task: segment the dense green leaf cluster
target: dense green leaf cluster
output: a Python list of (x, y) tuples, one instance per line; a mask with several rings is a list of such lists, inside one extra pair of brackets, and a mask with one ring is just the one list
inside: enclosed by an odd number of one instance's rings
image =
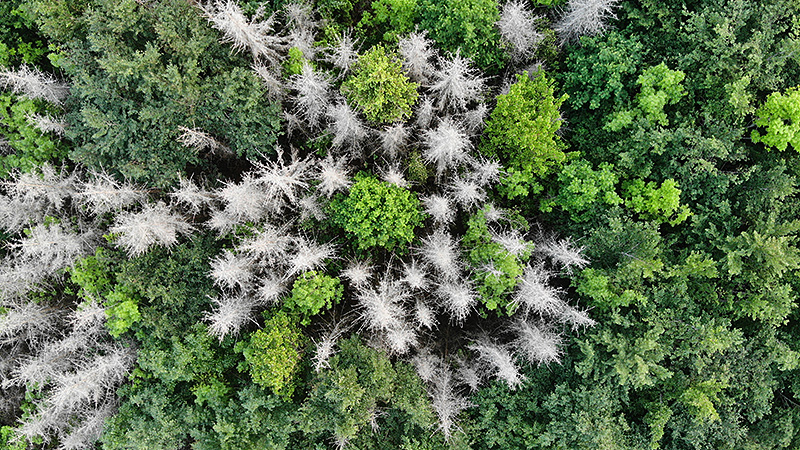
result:
[(530, 256), (533, 248), (528, 248), (516, 255), (510, 252), (500, 244), (494, 241), (489, 229), (486, 215), (490, 208), (487, 207), (471, 216), (467, 222), (467, 229), (463, 239), (464, 248), (467, 252), (467, 259), (473, 269), (472, 279), (476, 282), (477, 289), (481, 300), (487, 310), (494, 311), (499, 315), (512, 315), (519, 306), (510, 297), (523, 272), (523, 264)]
[(20, 169), (27, 172), (46, 162), (63, 159), (66, 155), (67, 148), (64, 144), (37, 129), (29, 122), (28, 117), (33, 114), (47, 115), (55, 113), (55, 108), (49, 107), (40, 101), (20, 98), (11, 94), (1, 94), (0, 99), (0, 131), (6, 140), (5, 144), (15, 152), (0, 156), (0, 177), (6, 178), (12, 169)]
[(552, 171), (553, 166), (557, 166), (564, 161), (565, 155), (563, 151), (566, 147), (561, 138), (556, 133), (562, 125), (559, 108), (568, 97), (566, 94), (555, 99), (553, 82), (542, 71), (531, 74), (526, 72), (517, 75), (515, 83), (511, 85), (508, 93), (498, 96), (496, 105), (487, 124), (481, 149), (484, 153), (501, 157), (507, 164), (508, 176), (504, 187), (506, 195), (511, 198), (539, 190), (537, 179), (542, 178)]
[(375, 123), (391, 123), (400, 121), (409, 117), (418, 96), (417, 89), (418, 85), (410, 81), (403, 73), (402, 64), (397, 55), (387, 52), (385, 48), (379, 45), (360, 56), (357, 63), (352, 76), (342, 84), (342, 91), (350, 102), (358, 107), (368, 120)]
[(752, 134), (753, 142), (761, 142), (782, 151), (786, 149), (790, 143), (794, 149), (800, 148), (800, 88), (796, 87), (786, 91), (785, 95), (780, 92), (772, 93), (756, 112), (758, 119), (755, 123), (761, 127), (766, 127), (767, 131), (763, 136), (755, 129)]
[(265, 320), (264, 328), (251, 333), (249, 342), (243, 341), (237, 343), (235, 349), (243, 353), (247, 365), (247, 369), (255, 383), (271, 389), (276, 395), (290, 399), (297, 385), (297, 378), (300, 371), (302, 334), (295, 320), (280, 310)]
[(298, 318), (303, 325), (309, 325), (311, 317), (318, 314), (322, 311), (330, 308), (342, 300), (343, 290), (339, 279), (314, 271), (302, 273), (293, 283), (291, 294), (284, 302), (285, 309)]
[(331, 207), (334, 222), (351, 235), (355, 245), (363, 250), (379, 247), (390, 250), (396, 248), (402, 249), (415, 238), (414, 230), (422, 223), (423, 218), (419, 201), (414, 193), (406, 189), (381, 181), (369, 176), (359, 175), (347, 195), (332, 202)]
[(418, 6), (420, 13), (420, 28), (428, 31), (432, 39), (442, 48), (451, 53), (460, 52), (462, 56), (472, 59), (481, 68), (494, 72), (500, 69), (507, 58), (500, 41), (500, 36), (495, 24), (499, 19), (498, 2), (494, 0), (420, 0)]

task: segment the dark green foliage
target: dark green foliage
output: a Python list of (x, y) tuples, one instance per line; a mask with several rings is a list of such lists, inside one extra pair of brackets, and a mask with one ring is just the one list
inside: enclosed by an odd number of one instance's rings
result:
[(518, 75), (516, 81), (510, 88), (508, 93), (498, 96), (496, 105), (487, 124), (481, 150), (487, 154), (501, 157), (507, 168), (509, 175), (504, 182), (504, 192), (510, 198), (527, 195), (529, 191), (536, 192), (541, 189), (537, 181), (552, 171), (553, 166), (557, 166), (564, 161), (565, 155), (563, 151), (566, 147), (557, 132), (561, 126), (559, 107), (569, 97), (565, 94), (558, 98), (554, 97), (554, 83), (541, 71), (530, 75), (526, 72)]
[(72, 93), (75, 107), (67, 119), (70, 124), (69, 135), (76, 145), (70, 158), (92, 167), (103, 167), (134, 180), (162, 186), (172, 184), (189, 164), (209, 167), (207, 155), (177, 142), (180, 127), (198, 128), (213, 135), (240, 156), (254, 158), (261, 152), (269, 152), (275, 143), (278, 123), (277, 110), (266, 100), (259, 80), (249, 70), (250, 63), (218, 44), (219, 37), (208, 25), (198, 9), (183, 1), (165, 0), (144, 4), (131, 0), (96, 0), (84, 11), (71, 11), (73, 28), (55, 31), (64, 19), (48, 2), (36, 2), (40, 7), (42, 28), (56, 39), (67, 33), (68, 58), (61, 63), (73, 78)]
[(223, 377), (234, 367), (237, 360), (229, 346), (221, 348), (204, 325), (197, 324), (166, 340), (152, 338), (142, 339), (134, 382), (123, 387), (119, 393), (123, 402), (118, 413), (108, 424), (103, 438), (104, 448), (110, 449), (143, 446), (151, 448), (181, 448), (193, 436), (210, 448), (223, 448), (216, 433), (207, 432), (214, 424), (216, 410), (226, 406), (233, 393)]
[(329, 309), (342, 300), (343, 290), (339, 279), (314, 271), (310, 271), (302, 274), (296, 279), (292, 287), (291, 296), (284, 301), (284, 308), (299, 320), (302, 325), (309, 325), (311, 317), (318, 314), (322, 311)]
[(414, 229), (422, 224), (423, 216), (419, 208), (419, 201), (414, 193), (389, 183), (380, 181), (370, 176), (359, 174), (347, 197), (340, 196), (332, 202), (331, 207), (333, 221), (351, 235), (355, 245), (363, 250), (379, 247), (389, 250), (402, 249), (414, 239)]
[(723, 265), (729, 276), (734, 277), (738, 282), (748, 282), (752, 288), (741, 294), (739, 314), (745, 314), (756, 320), (765, 321), (776, 325), (784, 322), (793, 309), (797, 306), (796, 301), (792, 294), (794, 289), (783, 277), (800, 267), (800, 251), (796, 246), (796, 234), (800, 229), (800, 221), (795, 220), (790, 222), (778, 224), (771, 221), (759, 224), (752, 230), (744, 231), (737, 236), (729, 236), (723, 248), (726, 252)]
[(416, 0), (373, 0), (368, 11), (365, 11), (358, 25), (366, 36), (368, 44), (376, 44), (381, 42), (396, 43), (400, 37), (414, 30), (414, 25), (417, 21), (419, 12)]
[(376, 123), (390, 123), (400, 121), (410, 117), (412, 108), (418, 99), (417, 84), (410, 81), (404, 74), (401, 62), (396, 54), (388, 53), (383, 46), (379, 44), (360, 56), (353, 70), (353, 75), (344, 82), (341, 89), (350, 103), (358, 108), (369, 121)]
[[(142, 344), (137, 363), (139, 371), (138, 375), (146, 379), (154, 378), (163, 383), (173, 385), (178, 382), (207, 381), (212, 378), (222, 376), (226, 370), (230, 369), (237, 360), (230, 351), (229, 343), (219, 344), (214, 337), (209, 334), (206, 325), (197, 323), (164, 340), (151, 338), (141, 340)], [(134, 383), (135, 387), (140, 383)]]
[(275, 394), (288, 400), (292, 397), (297, 385), (302, 355), (301, 351), (302, 335), (296, 320), (282, 311), (278, 311), (266, 319), (263, 329), (251, 333), (249, 342), (243, 341), (237, 344), (235, 349), (243, 353), (246, 363), (246, 368), (255, 383), (271, 389)]
[(639, 72), (639, 66), (643, 51), (642, 44), (633, 38), (627, 40), (617, 32), (612, 31), (601, 38), (595, 37), (582, 37), (582, 45), (569, 52), (566, 58), (567, 70), (559, 75), (563, 81), (564, 88), (569, 94), (568, 105), (579, 115), (584, 105), (591, 110), (600, 109), (604, 111), (623, 105), (630, 99), (629, 94), (635, 74)]
[(370, 3), (369, 0), (316, 0), (314, 3), (322, 19), (326, 21), (326, 25), (330, 31), (324, 30), (331, 37), (351, 29), (355, 28), (361, 18), (362, 12), (368, 9)]
[(45, 40), (39, 34), (28, 11), (24, 6), (22, 0), (10, 0), (0, 3), (0, 66), (15, 67), (21, 64), (34, 64), (42, 66), (47, 69), (50, 64), (42, 57), (48, 53), (48, 46)]
[(494, 0), (421, 0), (418, 5), (421, 18), (420, 27), (429, 32), (429, 36), (443, 49), (451, 53), (460, 52), (462, 56), (470, 58), (480, 67), (494, 73), (504, 66), (506, 56), (501, 43), (500, 36), (495, 24), (499, 19), (498, 2)]
[[(486, 387), (472, 397), (477, 406), (471, 409), (472, 428), (465, 431), (475, 440), (472, 448), (477, 450), (492, 449), (632, 449), (642, 448), (632, 444), (630, 432), (621, 409), (619, 391), (613, 387), (599, 386), (588, 383), (584, 385), (559, 368), (552, 371), (532, 368), (525, 373), (530, 379), (527, 386), (512, 392), (499, 383)], [(565, 365), (572, 365), (573, 361), (566, 361)]]
[(330, 359), (330, 370), (321, 371), (311, 383), (312, 389), (307, 400), (300, 409), (301, 427), (304, 432), (333, 439), (339, 443), (349, 442), (365, 431), (371, 421), (380, 421), (378, 408), (385, 404), (391, 408), (393, 417), (399, 413), (406, 425), (424, 432), (433, 426), (433, 415), (419, 379), (407, 365), (400, 363), (393, 366), (384, 353), (365, 346), (356, 336), (340, 342), (340, 352)]
[(204, 313), (210, 309), (210, 297), (217, 295), (212, 282), (207, 275), (210, 269), (209, 261), (219, 250), (219, 243), (213, 235), (195, 236), (193, 241), (177, 245), (171, 249), (157, 248), (140, 257), (122, 262), (117, 270), (117, 279), (119, 283), (139, 295), (144, 300), (138, 305), (142, 316), (141, 324), (142, 328), (137, 334), (152, 334), (160, 338), (176, 334), (200, 320)]
[(213, 426), (202, 434), (198, 433), (204, 440), (195, 444), (195, 448), (204, 449), (237, 450), (247, 450), (257, 448), (267, 448), (276, 450), (302, 448), (322, 448), (319, 443), (308, 442), (292, 436), (296, 431), (296, 425), (293, 420), (293, 414), (296, 408), (294, 404), (285, 402), (279, 397), (267, 393), (257, 385), (250, 384), (244, 387), (217, 408)]

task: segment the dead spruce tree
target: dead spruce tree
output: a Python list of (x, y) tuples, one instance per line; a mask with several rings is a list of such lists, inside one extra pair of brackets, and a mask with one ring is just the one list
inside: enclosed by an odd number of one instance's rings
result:
[(276, 66), (280, 64), (282, 53), (288, 49), (285, 38), (272, 34), (276, 19), (274, 14), (267, 18), (263, 17), (265, 12), (262, 6), (250, 20), (245, 16), (236, 2), (232, 0), (219, 0), (199, 5), (214, 28), (220, 30), (223, 34), (222, 43), (231, 43), (234, 50), (249, 50), (254, 60), (265, 61), (271, 65)]
[(511, 53), (512, 57), (518, 60), (530, 57), (536, 46), (544, 36), (536, 31), (535, 24), (536, 19), (523, 1), (519, 0), (511, 0), (504, 4), (501, 12), (500, 19), (496, 24), (502, 37), (511, 47)]
[(61, 105), (69, 94), (69, 86), (63, 82), (59, 81), (52, 75), (43, 73), (38, 69), (24, 65), (15, 70), (8, 68), (3, 68), (0, 72), (0, 84), (4, 88), (31, 99), (41, 99), (46, 101), (55, 105)]
[(560, 20), (553, 26), (562, 44), (576, 40), (581, 36), (593, 36), (601, 34), (607, 29), (609, 21), (615, 18), (614, 10), (619, 1), (617, 0), (569, 0), (566, 5), (564, 14)]

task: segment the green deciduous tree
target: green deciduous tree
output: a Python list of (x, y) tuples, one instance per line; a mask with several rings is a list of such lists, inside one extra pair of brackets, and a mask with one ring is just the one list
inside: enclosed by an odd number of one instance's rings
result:
[(9, 146), (15, 152), (0, 156), (0, 177), (7, 177), (9, 172), (13, 169), (20, 169), (26, 172), (43, 163), (64, 158), (69, 150), (64, 143), (58, 141), (53, 135), (36, 128), (35, 123), (31, 119), (34, 115), (51, 114), (58, 114), (57, 109), (40, 100), (27, 99), (3, 92), (0, 96), (0, 132), (6, 142), (0, 146)]
[(560, 107), (568, 97), (566, 94), (556, 98), (554, 94), (554, 83), (540, 70), (533, 74), (524, 73), (519, 75), (507, 94), (500, 95), (487, 123), (481, 149), (485, 154), (501, 157), (506, 164), (509, 176), (505, 183), (508, 196), (525, 195), (536, 180), (546, 176), (554, 166), (561, 164), (565, 158), (563, 150), (567, 147), (556, 133), (561, 126)]
[(486, 308), (491, 311), (496, 311), (498, 315), (510, 315), (514, 313), (519, 305), (511, 299), (511, 295), (518, 283), (523, 273), (523, 262), (529, 258), (533, 247), (520, 240), (521, 251), (517, 254), (511, 252), (495, 240), (490, 232), (486, 216), (489, 206), (469, 217), (467, 224), (467, 229), (462, 240), (464, 249), (467, 253), (467, 259), (473, 269), (472, 277), (475, 282), (481, 300)]
[(473, 60), (481, 68), (491, 71), (498, 71), (503, 65), (506, 57), (501, 41), (499, 32), (495, 25), (499, 18), (498, 4), (496, 0), (421, 0), (418, 7), (421, 15), (420, 27), (428, 31), (430, 37), (445, 50), (454, 54), (458, 51), (464, 56)]
[(350, 103), (356, 105), (369, 121), (376, 123), (389, 123), (401, 121), (411, 116), (412, 108), (418, 99), (417, 84), (410, 81), (404, 74), (401, 61), (396, 54), (388, 52), (382, 45), (378, 45), (360, 56), (353, 70), (353, 75), (342, 84), (342, 91)]
[(653, 219), (673, 225), (679, 224), (687, 219), (691, 213), (688, 207), (680, 204), (680, 196), (681, 192), (678, 188), (676, 183), (673, 179), (665, 180), (658, 188), (656, 183), (651, 181), (646, 183), (639, 178), (630, 182), (623, 183), (623, 188), (626, 205), (647, 219)]
[(246, 364), (239, 367), (249, 372), (254, 382), (271, 389), (275, 394), (286, 399), (291, 398), (297, 386), (301, 367), (303, 336), (296, 320), (284, 312), (279, 311), (266, 318), (263, 329), (251, 333), (249, 341), (238, 342), (235, 349), (243, 353)]
[(663, 63), (648, 68), (637, 78), (637, 83), (640, 87), (640, 91), (636, 97), (636, 106), (632, 109), (626, 109), (613, 113), (611, 121), (604, 126), (611, 131), (618, 131), (631, 125), (636, 119), (643, 118), (650, 125), (668, 126), (669, 122), (664, 109), (667, 105), (675, 105), (686, 93), (682, 83), (685, 77), (685, 73), (678, 70), (671, 70)]
[(296, 279), (293, 285), (291, 295), (284, 302), (284, 307), (304, 325), (309, 325), (310, 317), (330, 308), (342, 300), (343, 290), (339, 279), (314, 271), (310, 271), (302, 274)]
[(113, 337), (118, 337), (129, 329), (135, 323), (141, 319), (141, 315), (138, 308), (138, 299), (120, 289), (117, 289), (106, 296), (105, 304), (107, 305), (106, 313), (107, 319), (106, 326)]
[(595, 171), (590, 162), (580, 159), (567, 163), (559, 173), (557, 179), (558, 192), (555, 196), (543, 199), (540, 207), (541, 211), (550, 212), (554, 206), (558, 206), (568, 213), (571, 220), (578, 222), (588, 220), (597, 215), (602, 206), (611, 206), (623, 203), (616, 191), (618, 178), (614, 171), (613, 165), (606, 163), (601, 163)]
[(10, 0), (0, 4), (0, 66), (16, 66), (20, 64), (35, 64), (49, 67), (47, 60), (43, 58), (48, 52), (47, 42), (38, 32), (29, 13), (22, 0)]
[(400, 37), (412, 31), (418, 15), (417, 0), (373, 0), (369, 10), (365, 11), (358, 25), (367, 38), (367, 43), (372, 44), (381, 42), (396, 43)]
[(414, 229), (422, 224), (423, 215), (420, 211), (420, 204), (415, 194), (403, 188), (376, 179), (370, 176), (359, 174), (348, 195), (334, 200), (331, 205), (334, 223), (342, 227), (347, 233), (351, 234), (355, 244), (360, 249), (368, 249), (379, 247), (391, 250), (396, 248), (401, 249), (408, 245), (415, 237)]
[(796, 150), (800, 149), (800, 87), (788, 89), (785, 93), (777, 92), (770, 94), (766, 101), (756, 112), (758, 118), (755, 122), (757, 126), (766, 127), (766, 133), (762, 135), (755, 129), (751, 135), (753, 142), (761, 142), (770, 147), (774, 147), (781, 151), (785, 150), (789, 144)]

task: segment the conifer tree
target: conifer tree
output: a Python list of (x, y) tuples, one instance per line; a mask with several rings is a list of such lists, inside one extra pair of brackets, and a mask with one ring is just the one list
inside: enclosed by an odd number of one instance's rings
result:
[(500, 19), (497, 23), (502, 38), (511, 45), (512, 50), (511, 53), (514, 58), (519, 59), (527, 57), (531, 54), (535, 46), (544, 37), (535, 30), (535, 21), (536, 19), (528, 9), (524, 2), (517, 0), (510, 0), (504, 4), (501, 12)]
[(566, 10), (563, 16), (554, 26), (555, 30), (563, 43), (578, 39), (581, 36), (592, 36), (600, 34), (606, 30), (608, 26), (608, 21), (615, 18), (615, 14), (614, 10), (619, 0), (569, 0), (566, 5)]
[(3, 68), (0, 72), (0, 83), (4, 88), (31, 99), (41, 99), (56, 105), (61, 105), (69, 94), (69, 86), (66, 84), (57, 80), (54, 76), (42, 72), (37, 68), (32, 68), (26, 65), (24, 65), (15, 70), (8, 68)]
[(188, 235), (193, 228), (185, 219), (173, 212), (162, 201), (155, 204), (148, 204), (139, 212), (128, 212), (118, 215), (110, 231), (119, 234), (115, 243), (126, 250), (130, 256), (140, 256), (154, 245), (169, 247), (177, 243), (179, 235)]
[(275, 21), (274, 15), (264, 19), (264, 9), (259, 9), (250, 20), (246, 17), (234, 0), (218, 0), (201, 6), (208, 19), (216, 29), (220, 30), (224, 35), (222, 43), (231, 43), (234, 50), (249, 50), (255, 60), (263, 59), (273, 65), (279, 65), (282, 52), (287, 49), (284, 38), (272, 34)]

